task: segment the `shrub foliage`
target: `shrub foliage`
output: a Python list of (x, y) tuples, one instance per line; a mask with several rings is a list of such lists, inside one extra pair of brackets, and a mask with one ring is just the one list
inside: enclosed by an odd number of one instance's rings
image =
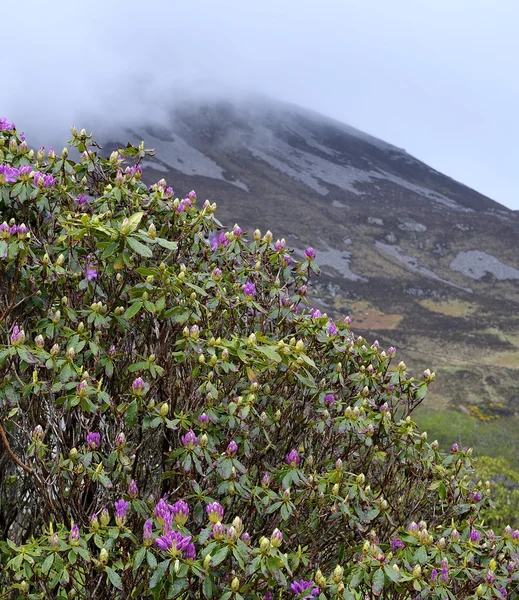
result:
[(193, 191), (180, 201), (163, 180), (148, 188), (140, 181), (144, 146), (120, 149), (104, 160), (91, 136), (77, 130), (63, 153), (31, 151), (12, 123), (0, 120), (0, 326), (0, 596), (7, 598), (197, 598), (234, 599), (341, 598), (516, 598), (519, 533), (506, 529), (500, 537), (484, 527), (479, 512), (488, 505), (488, 489), (468, 478), (471, 450), (454, 447), (445, 455), (419, 431), (410, 415), (424, 398), (433, 373), (415, 380), (395, 358), (395, 349), (385, 350), (353, 334), (348, 319), (336, 323), (307, 306), (307, 286), (316, 269), (312, 248), (298, 262), (282, 241), (256, 231), (248, 240), (238, 225), (225, 233), (214, 215), (216, 205), (199, 201)]

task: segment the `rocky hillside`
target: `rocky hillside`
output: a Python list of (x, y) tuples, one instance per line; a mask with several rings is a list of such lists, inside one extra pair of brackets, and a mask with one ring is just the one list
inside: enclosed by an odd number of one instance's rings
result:
[(159, 127), (135, 127), (112, 136), (106, 150), (118, 143), (146, 141), (146, 147), (156, 149), (156, 155), (143, 163), (146, 182), (165, 178), (180, 196), (194, 187), (200, 196), (218, 202), (220, 218), (227, 224), (271, 230), (299, 252), (309, 245), (316, 248), (322, 272), (315, 288), (315, 303), (330, 314), (352, 316), (354, 330), (371, 340), (396, 345), (400, 356), (416, 371), (430, 366), (439, 374), (429, 403), (439, 408), (451, 403), (486, 420), (519, 413), (519, 214), (440, 173), (400, 149), (339, 122), (295, 106), (256, 98), (237, 102), (185, 103), (171, 112), (169, 122)]

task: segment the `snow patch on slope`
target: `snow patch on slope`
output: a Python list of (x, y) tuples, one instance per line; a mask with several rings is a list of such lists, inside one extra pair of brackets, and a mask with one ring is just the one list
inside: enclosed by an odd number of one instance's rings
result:
[(501, 281), (506, 280), (519, 280), (519, 270), (513, 267), (504, 264), (497, 258), (480, 250), (470, 250), (472, 251), (459, 252), (450, 265), (451, 269), (473, 279), (478, 280), (484, 277), (486, 273), (490, 273), (497, 279)]
[(375, 246), (388, 255), (394, 258), (408, 269), (435, 280), (448, 285), (467, 292), (472, 293), (473, 289), (460, 286), (440, 277), (431, 270), (419, 265), (418, 260), (414, 257), (406, 255), (401, 247), (397, 245), (389, 245), (376, 241)]
[[(134, 142), (140, 143), (141, 140), (147, 140), (145, 144), (154, 148), (159, 161), (163, 168), (158, 170), (175, 170), (189, 176), (201, 176), (224, 181), (242, 189), (248, 192), (248, 187), (242, 182), (238, 180), (228, 180), (224, 175), (223, 169), (214, 161), (195, 148), (191, 146), (181, 137), (176, 133), (171, 135), (169, 139), (164, 140), (153, 135), (153, 131), (148, 130), (144, 132), (134, 131), (130, 132)], [(152, 168), (156, 168), (154, 163)]]

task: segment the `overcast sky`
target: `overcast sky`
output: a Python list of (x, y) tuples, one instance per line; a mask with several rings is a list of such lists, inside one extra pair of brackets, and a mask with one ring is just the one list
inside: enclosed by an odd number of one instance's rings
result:
[(240, 89), (260, 92), (322, 112), (397, 145), (437, 169), (512, 208), (519, 209), (519, 0), (244, 0), (121, 0), (17, 0), (3, 0), (1, 17), (2, 55), (0, 113), (38, 141), (66, 133), (71, 123), (79, 127), (93, 125), (92, 114), (129, 125), (131, 120), (156, 113), (161, 102), (173, 102), (202, 81), (217, 81), (220, 89)]

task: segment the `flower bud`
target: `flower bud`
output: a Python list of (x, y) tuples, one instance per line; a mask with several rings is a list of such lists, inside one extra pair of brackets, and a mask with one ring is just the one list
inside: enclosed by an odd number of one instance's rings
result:
[(101, 512), (100, 519), (99, 519), (102, 526), (105, 527), (109, 524), (110, 520), (110, 516), (108, 511), (105, 507)]
[(108, 560), (108, 550), (107, 552), (106, 548), (102, 548), (99, 555), (99, 559), (101, 563), (106, 564), (106, 563)]
[(278, 529), (276, 528), (273, 532), (270, 539), (270, 542), (273, 547), (277, 548), (281, 546), (283, 540), (283, 536), (282, 532)]
[(168, 415), (169, 411), (169, 405), (165, 402), (161, 405), (160, 410), (160, 416), (164, 418)]
[(208, 554), (204, 559), (203, 563), (203, 567), (206, 571), (207, 570), (209, 569), (212, 557), (211, 554)]
[(236, 593), (239, 589), (240, 585), (239, 579), (236, 577), (234, 577), (231, 583), (231, 590)]
[(399, 362), (397, 366), (397, 370), (400, 372), (405, 372), (407, 369), (406, 364), (402, 361)]
[(334, 570), (333, 575), (333, 579), (336, 584), (342, 581), (344, 572), (344, 569), (339, 565), (337, 565)]
[(264, 537), (262, 537), (260, 541), (260, 550), (261, 554), (265, 554), (263, 555), (269, 554), (270, 550), (271, 544), (268, 538)]
[(421, 577), (421, 567), (418, 563), (413, 569), (412, 573), (413, 577), (413, 578), (417, 579)]

